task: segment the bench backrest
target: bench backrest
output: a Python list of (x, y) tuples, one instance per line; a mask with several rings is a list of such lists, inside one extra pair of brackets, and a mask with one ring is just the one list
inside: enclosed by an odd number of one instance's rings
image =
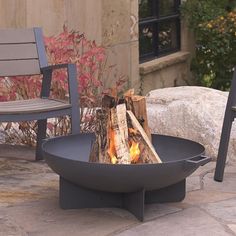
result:
[(0, 30), (0, 76), (8, 76), (25, 75), (29, 75), (40, 74), (40, 68), (44, 67), (48, 65), (43, 38), (43, 36), (41, 28), (33, 28), (29, 29), (6, 29)]

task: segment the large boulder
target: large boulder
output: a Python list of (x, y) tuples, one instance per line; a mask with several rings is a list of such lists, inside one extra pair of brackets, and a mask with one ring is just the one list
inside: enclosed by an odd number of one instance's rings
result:
[[(206, 149), (206, 154), (213, 158), (216, 158), (218, 150), (220, 137), (223, 121), (224, 113), (227, 101), (228, 93), (204, 87), (188, 86), (181, 87), (167, 88), (154, 90), (148, 93), (147, 98), (147, 108), (149, 125), (152, 132), (162, 134), (181, 137), (196, 141), (204, 145)], [(231, 134), (231, 138), (229, 147), (228, 158), (236, 160), (236, 127), (233, 126)]]

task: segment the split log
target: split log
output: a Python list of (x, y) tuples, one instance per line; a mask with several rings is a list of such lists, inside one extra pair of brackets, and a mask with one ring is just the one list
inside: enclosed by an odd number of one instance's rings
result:
[(106, 163), (110, 163), (110, 159), (107, 152), (108, 146), (108, 134), (109, 126), (108, 128), (109, 122), (110, 117), (109, 116), (109, 112), (105, 109), (100, 109), (96, 111), (96, 121), (97, 123), (95, 131), (96, 139), (96, 140), (93, 145), (90, 155), (90, 161), (95, 162)]
[(130, 164), (131, 162), (129, 153), (128, 142), (128, 128), (126, 118), (126, 108), (125, 104), (119, 104), (121, 105), (117, 105), (116, 109), (114, 108), (111, 109), (111, 127), (114, 133), (114, 143), (116, 152), (117, 162), (119, 164)]
[(123, 104), (121, 104), (117, 105), (116, 109), (117, 119), (118, 126), (123, 140), (127, 142), (128, 140), (128, 129), (126, 113), (126, 106), (124, 102)]
[(128, 114), (132, 124), (134, 128), (138, 130), (140, 133), (143, 139), (143, 140), (147, 146), (147, 148), (145, 149), (149, 150), (150, 153), (149, 158), (151, 158), (152, 162), (155, 163), (162, 163), (161, 159), (160, 158), (156, 152), (152, 144), (144, 130), (137, 119), (136, 118), (132, 112), (127, 110), (127, 114)]
[(135, 116), (145, 131), (147, 135), (151, 142), (151, 134), (150, 129), (148, 125), (147, 113), (146, 106), (146, 98), (143, 96), (134, 95), (134, 89), (130, 89), (124, 94), (126, 102), (127, 102), (127, 109), (132, 111)]
[(141, 122), (141, 124), (147, 135), (151, 142), (151, 134), (150, 129), (148, 125), (147, 113), (146, 106), (146, 98), (142, 96), (141, 96), (136, 95), (132, 97), (133, 106), (134, 112), (135, 117)]

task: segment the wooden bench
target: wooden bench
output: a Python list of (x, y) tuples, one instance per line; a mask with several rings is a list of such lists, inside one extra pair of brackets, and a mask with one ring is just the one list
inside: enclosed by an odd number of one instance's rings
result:
[[(40, 97), (35, 99), (0, 102), (0, 122), (11, 122), (37, 120), (38, 128), (37, 135), (36, 160), (42, 159), (41, 145), (43, 140), (46, 136), (47, 118), (51, 118), (60, 116), (69, 115), (71, 119), (72, 131), (73, 134), (80, 132), (80, 119), (78, 99), (78, 89), (76, 72), (76, 68), (75, 64), (48, 65), (41, 27), (30, 29), (8, 29), (0, 30), (0, 77), (21, 76), (42, 74), (42, 85)], [(69, 93), (69, 101), (65, 101), (52, 99), (49, 99), (53, 70), (64, 68), (67, 69)]]

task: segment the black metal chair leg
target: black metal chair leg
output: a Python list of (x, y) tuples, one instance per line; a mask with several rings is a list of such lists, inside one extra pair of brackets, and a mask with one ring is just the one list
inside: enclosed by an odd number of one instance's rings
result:
[(226, 114), (229, 116), (224, 119), (224, 122), (221, 135), (220, 143), (218, 153), (216, 166), (214, 178), (217, 181), (222, 182), (223, 180), (223, 178), (225, 166), (227, 155), (230, 137), (231, 129), (233, 120), (231, 118), (231, 114)]
[(80, 110), (79, 101), (78, 86), (76, 76), (77, 71), (76, 67), (77, 66), (73, 64), (69, 64), (68, 67), (69, 85), (70, 97), (70, 101), (72, 106), (71, 115), (71, 132), (72, 134), (76, 134), (80, 133)]
[(38, 120), (37, 125), (38, 125), (37, 140), (36, 151), (36, 155), (35, 159), (37, 160), (41, 160), (43, 159), (42, 155), (42, 151), (41, 147), (43, 139), (47, 138), (46, 137), (47, 121), (47, 119), (43, 119), (45, 120)]
[(72, 108), (72, 114), (70, 118), (71, 120), (71, 132), (72, 134), (76, 134), (80, 133), (80, 116), (78, 115), (79, 111), (80, 110), (75, 109), (74, 111)]

